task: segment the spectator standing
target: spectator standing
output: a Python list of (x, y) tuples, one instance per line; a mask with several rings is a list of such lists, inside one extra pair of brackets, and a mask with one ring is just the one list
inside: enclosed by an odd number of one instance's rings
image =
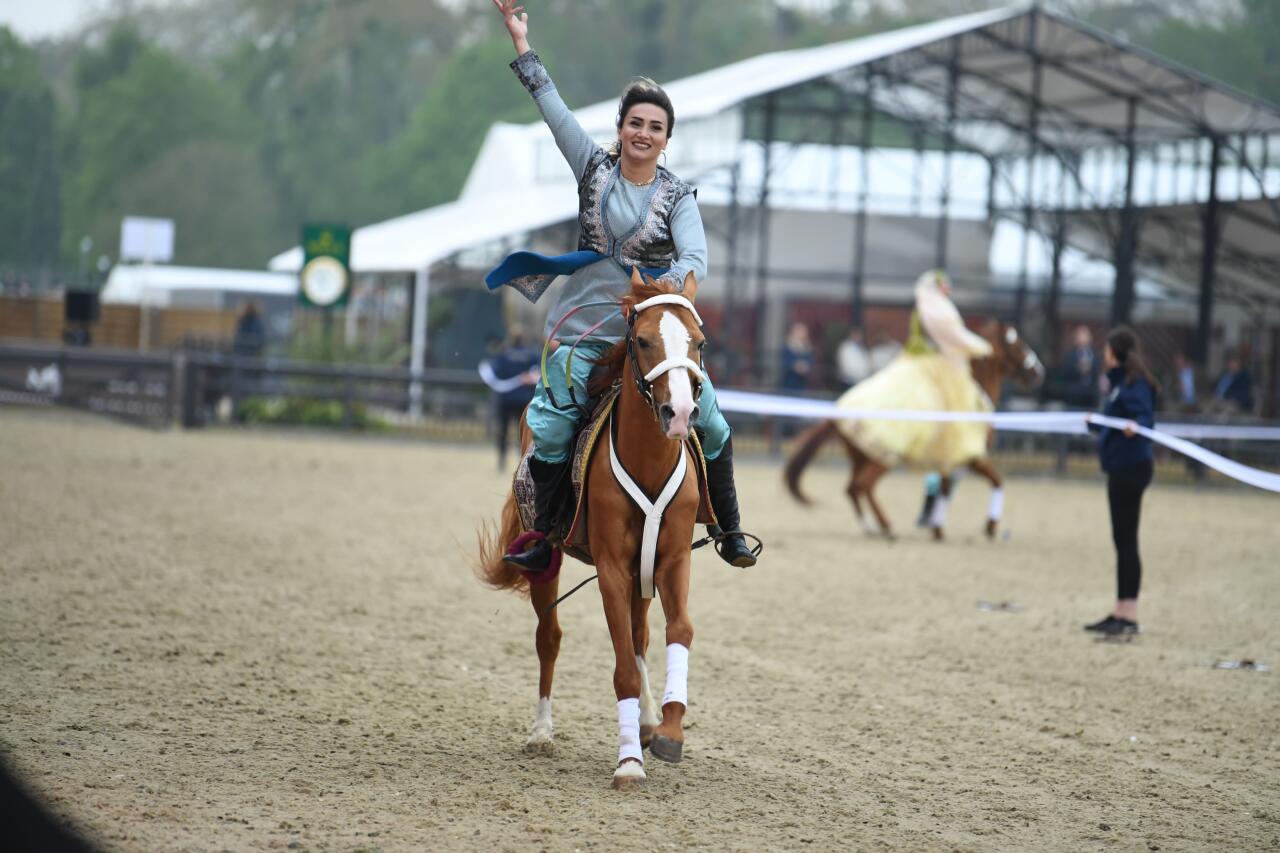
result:
[(1241, 413), (1249, 413), (1253, 411), (1254, 403), (1251, 374), (1248, 368), (1243, 366), (1239, 354), (1233, 354), (1228, 357), (1225, 370), (1214, 385), (1214, 398), (1220, 407), (1234, 410)]
[[(506, 470), (505, 460), (511, 424), (518, 424), (522, 413), (531, 400), (540, 377), (540, 353), (537, 348), (526, 344), (523, 334), (519, 331), (513, 331), (501, 349), (488, 362), (497, 385), (505, 390), (495, 390), (494, 400), (497, 434), (498, 467), (500, 471)], [(516, 431), (517, 445), (519, 440), (518, 427)]]
[(1172, 390), (1178, 410), (1186, 413), (1195, 412), (1198, 403), (1195, 372), (1193, 367), (1182, 352), (1174, 354), (1173, 361)]
[(863, 380), (870, 374), (871, 368), (870, 356), (864, 344), (862, 330), (856, 327), (850, 327), (846, 338), (837, 349), (837, 370), (839, 377), (846, 387), (851, 387)]
[(1091, 408), (1097, 403), (1100, 373), (1097, 355), (1092, 345), (1092, 334), (1088, 326), (1080, 325), (1074, 331), (1072, 348), (1065, 357), (1061, 370), (1064, 382), (1063, 397), (1068, 404)]
[(804, 323), (796, 322), (790, 328), (782, 352), (781, 369), (782, 367), (781, 387), (784, 392), (790, 394), (801, 394), (807, 389), (811, 376), (814, 363), (814, 355), (808, 327)]
[(1159, 387), (1144, 363), (1136, 334), (1128, 327), (1118, 327), (1109, 334), (1104, 350), (1104, 362), (1110, 387), (1106, 399), (1103, 415), (1129, 421), (1123, 429), (1089, 426), (1099, 432), (1098, 447), (1101, 467), (1108, 477), (1108, 496), (1113, 540), (1117, 559), (1117, 599), (1112, 612), (1103, 619), (1085, 626), (1085, 630), (1109, 636), (1138, 634), (1137, 607), (1142, 572), (1139, 551), (1139, 526), (1142, 497), (1153, 476), (1153, 455), (1151, 441), (1136, 432), (1136, 426), (1154, 427), (1154, 400)]
[(233, 341), (233, 351), (235, 355), (257, 358), (261, 356), (264, 349), (265, 341), (264, 325), (257, 305), (252, 301), (244, 304), (236, 324)]
[(869, 352), (870, 364), (870, 370), (872, 374), (877, 373), (889, 365), (902, 351), (902, 346), (882, 329), (877, 329), (872, 336), (873, 344)]

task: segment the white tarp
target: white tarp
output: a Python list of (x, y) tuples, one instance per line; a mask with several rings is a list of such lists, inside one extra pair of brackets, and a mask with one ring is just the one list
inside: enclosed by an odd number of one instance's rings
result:
[(166, 307), (172, 304), (173, 293), (199, 292), (253, 296), (295, 296), (298, 288), (296, 275), (250, 270), (240, 270), (160, 265), (130, 265), (118, 264), (112, 269), (100, 295), (102, 303), (141, 304), (156, 307)]

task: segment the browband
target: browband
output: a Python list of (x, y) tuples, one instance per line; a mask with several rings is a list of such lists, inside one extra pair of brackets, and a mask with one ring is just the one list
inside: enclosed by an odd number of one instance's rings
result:
[(649, 298), (635, 305), (633, 310), (638, 313), (650, 307), (661, 304), (671, 304), (686, 308), (692, 313), (699, 326), (704, 325), (692, 303), (687, 298), (677, 294), (661, 294)]

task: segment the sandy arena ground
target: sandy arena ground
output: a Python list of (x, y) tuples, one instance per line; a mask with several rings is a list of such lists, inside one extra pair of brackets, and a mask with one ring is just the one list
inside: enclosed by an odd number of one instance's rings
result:
[[(1143, 528), (1145, 634), (1130, 644), (1096, 642), (1079, 629), (1107, 609), (1114, 582), (1104, 493), (1100, 482), (1011, 481), (1004, 542), (978, 538), (987, 490), (964, 482), (944, 547), (911, 530), (919, 480), (905, 473), (886, 480), (882, 494), (905, 535), (892, 545), (854, 532), (837, 467), (815, 467), (805, 483), (820, 505), (805, 511), (781, 496), (776, 463), (742, 462), (745, 519), (769, 544), (756, 570), (732, 570), (704, 551), (695, 556), (690, 710), (684, 764), (649, 761), (647, 789), (623, 794), (609, 789), (616, 735), (610, 649), (594, 585), (562, 606), (566, 632), (554, 695), (558, 750), (551, 758), (521, 752), (537, 697), (532, 615), (525, 601), (479, 587), (469, 566), (477, 523), (495, 516), (507, 484), (488, 449), (292, 433), (146, 432), (87, 417), (0, 409), (0, 751), (38, 793), (106, 849), (147, 851), (537, 849), (1188, 850), (1259, 850), (1280, 847), (1280, 673), (1213, 670), (1214, 659), (1252, 658), (1280, 665), (1280, 499), (1257, 491), (1156, 487), (1148, 495)], [(661, 684), (661, 610), (653, 607), (655, 666)], [(981, 611), (978, 600), (1017, 602), (1021, 612)], [(590, 574), (572, 562), (567, 580)]]

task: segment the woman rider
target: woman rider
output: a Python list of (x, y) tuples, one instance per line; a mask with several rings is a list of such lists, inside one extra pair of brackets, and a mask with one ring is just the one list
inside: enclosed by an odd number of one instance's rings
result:
[[(577, 181), (579, 193), (579, 252), (551, 259), (522, 252), (509, 258), (485, 279), (491, 288), (507, 283), (535, 302), (558, 274), (571, 272), (549, 313), (547, 335), (561, 317), (579, 305), (607, 300), (615, 302), (628, 291), (634, 266), (681, 288), (689, 271), (701, 282), (707, 271), (707, 243), (693, 188), (657, 164), (674, 128), (674, 110), (665, 92), (649, 79), (634, 81), (622, 95), (617, 118), (618, 141), (607, 151), (597, 145), (566, 107), (541, 61), (528, 44), (528, 15), (516, 0), (493, 0), (512, 38), (518, 58), (510, 66), (533, 97)], [(535, 530), (551, 533), (562, 483), (567, 479), (571, 444), (579, 419), (576, 409), (560, 409), (540, 383), (526, 415), (535, 446), (528, 465), (535, 488)], [(705, 432), (704, 449), (712, 507), (726, 536), (717, 546), (721, 557), (735, 566), (748, 567), (757, 562), (739, 530), (739, 513), (733, 477), (731, 431), (716, 403), (714, 388), (708, 378), (702, 383), (699, 428)], [(548, 359), (546, 377), (556, 400), (563, 405), (570, 399), (564, 371), (572, 344), (599, 319), (603, 308), (594, 308), (570, 316), (555, 335), (562, 344)], [(589, 334), (572, 359), (572, 381), (576, 400), (586, 400), (585, 389), (593, 361), (626, 336), (626, 323), (617, 315)], [(505, 560), (527, 571), (540, 571), (550, 564), (551, 546), (541, 538), (528, 550)]]
[[(920, 276), (915, 285), (916, 308), (911, 320), (911, 336), (901, 355), (882, 370), (850, 389), (836, 401), (840, 409), (988, 411), (993, 407), (970, 373), (969, 360), (992, 355), (991, 344), (968, 330), (950, 298), (951, 282), (944, 272), (935, 269)], [(840, 429), (873, 459), (889, 468), (903, 461), (927, 466), (932, 470), (949, 471), (985, 454), (989, 424), (977, 421), (944, 423), (871, 419), (839, 421)], [(936, 349), (925, 340), (925, 333), (936, 345)]]

